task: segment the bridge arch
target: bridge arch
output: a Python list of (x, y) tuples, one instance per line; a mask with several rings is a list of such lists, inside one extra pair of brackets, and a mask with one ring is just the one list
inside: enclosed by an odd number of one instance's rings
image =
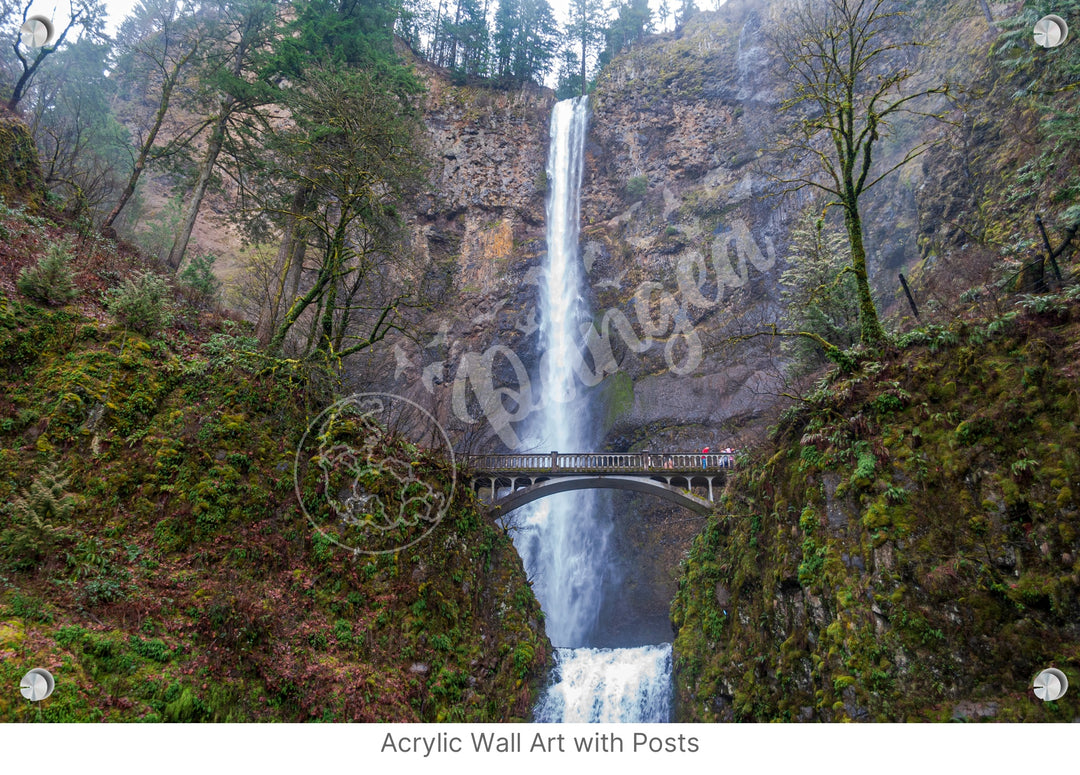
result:
[[(494, 495), (500, 488), (513, 487), (511, 492), (487, 501), (489, 510), (496, 515), (502, 515), (533, 501), (557, 493), (585, 489), (618, 489), (632, 491), (659, 497), (703, 515), (710, 513), (714, 505), (708, 500), (660, 479), (635, 476), (603, 475), (579, 475), (560, 477), (535, 477), (527, 486), (517, 487), (522, 478), (488, 477), (489, 488), (484, 488), (479, 477), (475, 484), (478, 490), (488, 489)], [(711, 494), (712, 488), (711, 478), (700, 476), (672, 476), (663, 478), (689, 487), (707, 485)]]

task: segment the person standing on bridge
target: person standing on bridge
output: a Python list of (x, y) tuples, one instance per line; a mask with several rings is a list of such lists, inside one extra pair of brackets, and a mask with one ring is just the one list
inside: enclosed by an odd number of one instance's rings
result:
[(709, 452), (709, 447), (707, 446), (702, 449), (702, 466), (703, 470), (707, 469), (707, 456)]

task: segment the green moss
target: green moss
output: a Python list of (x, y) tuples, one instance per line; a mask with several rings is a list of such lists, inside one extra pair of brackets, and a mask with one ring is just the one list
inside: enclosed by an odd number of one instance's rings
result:
[[(717, 509), (729, 516), (713, 518), (691, 546), (673, 606), (676, 701), (681, 720), (786, 720), (808, 708), (820, 720), (948, 720), (960, 699), (996, 706), (996, 721), (1071, 719), (1080, 713), (1080, 700), (1064, 698), (1054, 708), (1030, 701), (1024, 691), (1042, 664), (1080, 673), (1072, 627), (1080, 612), (1075, 560), (1080, 554), (1080, 516), (1070, 483), (1080, 479), (1080, 432), (1071, 403), (1061, 401), (1075, 391), (1070, 347), (1080, 340), (1080, 324), (1049, 321), (1035, 313), (1012, 319), (1012, 338), (985, 340), (976, 354), (959, 332), (925, 331), (891, 359), (849, 375), (833, 374), (808, 401), (808, 411), (791, 413), (753, 462), (735, 473)], [(974, 386), (963, 390), (933, 391), (942, 384)], [(1052, 324), (1055, 347), (1041, 346)], [(1026, 397), (1025, 381), (1039, 388)], [(728, 590), (721, 606), (715, 590)]]
[(605, 408), (604, 423), (605, 433), (612, 429), (619, 418), (630, 412), (633, 407), (634, 399), (634, 387), (632, 378), (624, 371), (619, 371), (606, 378), (602, 384), (602, 404)]
[[(550, 649), (540, 624), (543, 618), (509, 537), (479, 513), (470, 493), (462, 487), (437, 530), (415, 547), (359, 564), (312, 529), (293, 494), (292, 464), (301, 433), (327, 400), (293, 364), (249, 356), (237, 336), (180, 354), (162, 343), (104, 328), (71, 313), (9, 306), (13, 324), (0, 327), (0, 394), (14, 404), (13, 421), (0, 426), (0, 497), (8, 501), (26, 488), (46, 459), (60, 461), (81, 501), (78, 517), (64, 520), (56, 548), (21, 568), (0, 557), (0, 577), (14, 589), (1, 603), (0, 651), (19, 649), (28, 662), (70, 664), (58, 676), (65, 689), (41, 709), (46, 720), (255, 721), (282, 720), (502, 721), (528, 718), (547, 671)], [(449, 465), (403, 445), (398, 452), (416, 461), (417, 473), (449, 484)], [(0, 699), (0, 720), (28, 720), (26, 707)]]
[(6, 113), (0, 116), (0, 199), (9, 202), (25, 202), (33, 207), (39, 205), (44, 199), (44, 185), (39, 163), (37, 149), (30, 131), (24, 123), (16, 117)]

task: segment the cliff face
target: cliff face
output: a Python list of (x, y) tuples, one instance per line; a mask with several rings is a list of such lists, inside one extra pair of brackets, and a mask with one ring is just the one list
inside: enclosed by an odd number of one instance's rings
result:
[[(820, 213), (823, 202), (780, 181), (813, 173), (812, 164), (776, 152), (788, 128), (781, 104), (792, 87), (766, 34), (783, 15), (784, 3), (767, 0), (730, 0), (718, 12), (697, 15), (679, 32), (653, 37), (617, 57), (600, 77), (591, 105), (582, 207), (582, 247), (594, 328), (582, 333), (583, 369), (607, 449), (619, 450), (743, 446), (758, 438), (785, 386), (783, 353), (770, 338), (742, 339), (781, 319), (779, 277), (787, 266), (792, 230), (805, 213)], [(523, 424), (544, 397), (538, 374), (537, 284), (543, 255), (545, 175), (551, 95), (543, 90), (508, 93), (451, 85), (436, 72), (428, 72), (433, 193), (421, 202), (411, 228), (413, 249), (438, 264), (428, 279), (445, 297), (422, 321), (418, 340), (401, 339), (368, 356), (385, 377), (377, 386), (415, 398), (434, 411), (465, 449), (520, 448)], [(886, 170), (923, 143), (929, 150), (882, 180), (862, 201), (869, 270), (879, 306), (900, 330), (913, 324), (896, 273), (907, 272), (924, 320), (949, 320), (994, 295), (973, 293), (997, 263), (1030, 258), (1032, 204), (1058, 210), (1051, 180), (1030, 183), (1026, 198), (1012, 190), (1013, 176), (1040, 151), (1037, 143), (1008, 143), (1012, 130), (1035, 139), (1040, 118), (1011, 99), (1018, 86), (1013, 75), (994, 67), (996, 33), (973, 2), (912, 2), (910, 36), (923, 44), (910, 59), (917, 89), (948, 83), (953, 94), (919, 106), (945, 120), (907, 115), (880, 144), (877, 163)], [(643, 606), (661, 637), (664, 597), (674, 593), (672, 557), (651, 550), (650, 543), (686, 547), (680, 516), (639, 497), (618, 507), (657, 522), (644, 532), (616, 520), (614, 541), (623, 548), (609, 595), (625, 600), (629, 588), (664, 590)], [(1019, 3), (991, 5), (996, 19), (1016, 13)]]
[[(595, 383), (607, 445), (622, 450), (640, 444), (692, 447), (733, 438), (775, 401), (780, 365), (777, 348), (763, 340), (728, 347), (733, 338), (780, 319), (778, 278), (785, 268), (792, 229), (804, 212), (820, 213), (822, 202), (781, 180), (813, 174), (813, 166), (776, 153), (788, 120), (780, 108), (791, 87), (765, 34), (782, 12), (782, 4), (731, 0), (717, 13), (697, 15), (682, 31), (654, 37), (616, 58), (602, 74), (591, 107), (582, 207), (582, 246), (595, 332), (581, 336), (590, 383)], [(543, 395), (536, 381), (537, 273), (544, 248), (545, 166), (552, 95), (539, 89), (512, 93), (451, 85), (442, 74), (427, 71), (432, 193), (421, 200), (411, 228), (412, 249), (441, 267), (429, 279), (446, 297), (421, 326), (426, 342), (397, 341), (381, 355), (391, 383), (437, 404), (446, 422), (509, 448), (519, 443), (521, 424)], [(871, 275), (883, 309), (900, 309), (897, 271), (955, 247), (963, 240), (963, 218), (984, 191), (970, 179), (1003, 166), (1008, 153), (985, 159), (996, 136), (976, 107), (956, 114), (941, 100), (928, 106), (960, 124), (952, 136), (952, 124), (917, 117), (906, 120), (879, 146), (880, 165), (886, 169), (919, 143), (947, 142), (888, 177), (865, 198), (865, 224)], [(919, 2), (915, 7), (919, 33), (931, 44), (921, 53), (919, 87), (960, 78), (971, 84), (993, 36), (977, 9), (953, 2), (940, 14)], [(967, 44), (946, 55), (941, 45), (959, 24)], [(507, 403), (491, 400), (502, 389)]]

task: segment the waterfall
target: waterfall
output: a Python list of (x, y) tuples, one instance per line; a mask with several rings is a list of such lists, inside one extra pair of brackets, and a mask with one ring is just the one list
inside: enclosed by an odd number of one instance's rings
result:
[(536, 721), (587, 722), (667, 722), (670, 718), (671, 694), (671, 644), (619, 649), (558, 649), (556, 653), (556, 671), (551, 685), (533, 714)]
[[(542, 451), (578, 452), (590, 449), (597, 439), (583, 418), (589, 415), (584, 396), (578, 396), (572, 364), (581, 323), (589, 321), (589, 310), (583, 295), (584, 279), (578, 247), (584, 143), (587, 124), (587, 100), (579, 98), (556, 103), (552, 114), (547, 172), (549, 184), (547, 204), (547, 260), (541, 286), (541, 409), (534, 417), (527, 437), (529, 446)], [(545, 611), (547, 634), (555, 646), (588, 645), (595, 629), (602, 601), (602, 578), (607, 559), (607, 541), (610, 530), (597, 515), (595, 493), (587, 490), (551, 496), (522, 509), (514, 520), (520, 529), (517, 545), (534, 584), (534, 590)]]
[[(670, 715), (671, 673), (671, 644), (618, 649), (592, 648), (603, 603), (603, 581), (608, 562), (611, 515), (602, 513), (595, 491), (585, 490), (549, 496), (524, 507), (510, 519), (515, 528), (515, 541), (544, 612), (547, 634), (557, 649), (557, 667), (547, 694), (534, 711), (538, 721), (667, 721)], [(595, 449), (599, 439), (590, 418), (587, 396), (578, 390), (573, 367), (583, 327), (592, 320), (584, 294), (585, 280), (579, 249), (580, 197), (588, 112), (586, 97), (557, 102), (552, 112), (548, 161), (547, 258), (541, 286), (541, 374), (542, 406), (527, 434), (529, 447), (540, 451), (579, 452)]]

